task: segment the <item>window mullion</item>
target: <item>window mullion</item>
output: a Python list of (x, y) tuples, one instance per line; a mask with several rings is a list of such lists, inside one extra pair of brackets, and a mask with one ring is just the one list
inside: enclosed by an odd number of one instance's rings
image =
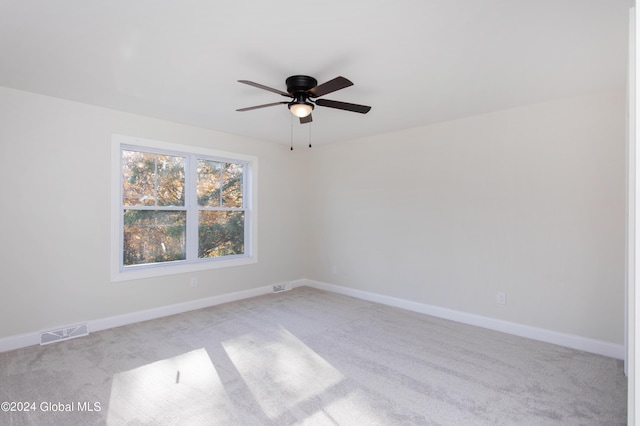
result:
[(157, 153), (154, 157), (154, 175), (153, 173), (154, 181), (154, 205), (158, 207), (158, 157)]
[(222, 177), (224, 166), (225, 163), (223, 163), (221, 162), (219, 178), (220, 185), (219, 196), (219, 207), (222, 208), (223, 206), (223, 177)]
[(185, 203), (187, 210), (187, 240), (186, 244), (187, 250), (187, 261), (195, 261), (198, 257), (198, 212), (197, 189), (197, 159), (192, 155), (188, 155), (185, 160)]

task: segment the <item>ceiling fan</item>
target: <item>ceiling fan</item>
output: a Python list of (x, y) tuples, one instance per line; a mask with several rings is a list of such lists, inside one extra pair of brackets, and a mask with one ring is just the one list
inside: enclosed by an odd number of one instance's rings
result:
[(247, 111), (267, 107), (283, 104), (287, 104), (289, 109), (294, 116), (299, 117), (301, 125), (312, 121), (311, 113), (316, 105), (326, 107), (366, 114), (372, 108), (368, 106), (326, 99), (315, 99), (325, 95), (353, 85), (351, 81), (341, 76), (335, 78), (322, 84), (318, 85), (316, 79), (310, 76), (298, 75), (287, 77), (286, 82), (287, 91), (286, 92), (247, 80), (238, 80), (238, 82), (273, 92), (292, 99), (291, 101), (286, 101), (276, 102), (244, 108), (238, 109), (235, 111)]

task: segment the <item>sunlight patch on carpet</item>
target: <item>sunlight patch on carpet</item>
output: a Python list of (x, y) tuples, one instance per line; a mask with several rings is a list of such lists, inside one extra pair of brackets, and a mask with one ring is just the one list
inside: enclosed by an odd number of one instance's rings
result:
[(231, 410), (232, 404), (206, 350), (203, 348), (163, 360), (151, 363), (135, 369), (116, 374), (113, 379), (107, 420), (107, 424), (213, 424), (226, 424), (235, 423), (236, 417)]
[(336, 369), (287, 330), (282, 327), (259, 334), (252, 333), (222, 342), (224, 349), (265, 414), (271, 419), (276, 419), (287, 411), (302, 411), (304, 405), (313, 405), (313, 399), (319, 400), (326, 391), (343, 380), (344, 376)]

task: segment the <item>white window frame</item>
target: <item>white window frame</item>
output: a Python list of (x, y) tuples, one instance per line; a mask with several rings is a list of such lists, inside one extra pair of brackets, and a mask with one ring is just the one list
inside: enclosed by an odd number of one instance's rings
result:
[[(111, 281), (114, 282), (194, 272), (253, 264), (258, 262), (258, 220), (258, 160), (257, 156), (215, 150), (211, 149), (114, 134), (112, 138), (111, 163), (112, 170), (111, 183)], [(244, 254), (204, 259), (186, 259), (188, 260), (128, 266), (123, 266), (123, 235), (122, 188), (122, 169), (121, 152), (122, 148), (137, 149), (147, 152), (159, 151), (173, 155), (193, 155), (211, 158), (221, 161), (240, 162), (246, 164), (243, 174), (244, 179), (245, 229)], [(188, 215), (197, 216), (198, 205), (186, 206)], [(189, 244), (197, 244), (197, 242), (187, 240)]]

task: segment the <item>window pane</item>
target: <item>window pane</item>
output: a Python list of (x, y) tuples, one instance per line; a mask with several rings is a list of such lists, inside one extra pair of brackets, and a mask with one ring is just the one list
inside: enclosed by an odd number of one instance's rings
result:
[(184, 206), (184, 187), (185, 183), (184, 167), (185, 159), (181, 157), (165, 155), (156, 155), (157, 186), (157, 205), (162, 206)]
[(243, 207), (243, 195), (242, 191), (243, 187), (243, 165), (232, 163), (225, 163), (222, 172), (223, 195), (222, 197), (223, 207), (236, 207), (240, 208)]
[(206, 258), (224, 256), (238, 254), (244, 254), (244, 211), (199, 211), (199, 239), (198, 258)]
[(123, 150), (122, 153), (122, 169), (123, 177), (122, 181), (123, 185), (123, 204), (128, 206), (135, 205), (155, 205), (155, 199), (154, 195), (155, 191), (154, 173), (155, 173), (155, 154)]
[(124, 210), (124, 239), (123, 262), (125, 266), (132, 265), (182, 260), (186, 259), (186, 211), (174, 211)]
[(198, 174), (197, 191), (198, 205), (205, 207), (220, 207), (220, 175), (222, 167), (222, 163), (200, 159), (198, 162)]
[(182, 157), (133, 151), (122, 150), (122, 169), (123, 177), (122, 181), (123, 205), (128, 206), (153, 206), (157, 205), (166, 206), (184, 206), (184, 169), (185, 159)]

